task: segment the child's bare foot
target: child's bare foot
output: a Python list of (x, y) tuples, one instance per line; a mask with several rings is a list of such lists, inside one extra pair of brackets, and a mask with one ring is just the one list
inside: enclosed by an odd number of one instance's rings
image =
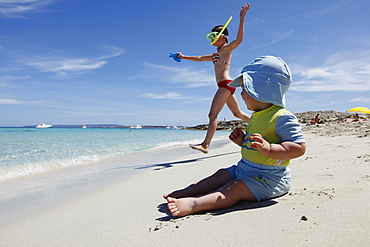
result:
[(166, 199), (171, 195), (169, 194), (164, 194), (163, 197), (165, 199)]
[(170, 197), (167, 198), (168, 205), (167, 205), (169, 210), (173, 216), (182, 216), (197, 212), (194, 209), (196, 204), (195, 203), (195, 198), (190, 198), (192, 197), (186, 198), (177, 199)]
[(204, 153), (205, 154), (207, 154), (209, 150), (207, 146), (207, 148), (204, 148), (201, 144), (195, 145), (189, 144), (189, 145), (192, 149), (200, 151)]

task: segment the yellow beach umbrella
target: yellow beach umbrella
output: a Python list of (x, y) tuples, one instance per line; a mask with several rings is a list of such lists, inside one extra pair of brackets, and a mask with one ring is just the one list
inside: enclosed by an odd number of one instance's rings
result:
[(358, 112), (370, 114), (370, 109), (369, 109), (365, 107), (357, 107), (353, 108), (347, 111), (352, 112)]

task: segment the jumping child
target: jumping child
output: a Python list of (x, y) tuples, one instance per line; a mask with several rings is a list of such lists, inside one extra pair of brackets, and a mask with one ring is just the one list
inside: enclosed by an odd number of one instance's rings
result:
[[(213, 62), (214, 66), (216, 81), (219, 88), (214, 96), (208, 116), (209, 118), (209, 124), (206, 136), (204, 140), (201, 144), (196, 145), (188, 144), (191, 148), (198, 150), (204, 153), (208, 153), (210, 144), (217, 128), (217, 118), (226, 102), (228, 107), (232, 112), (234, 116), (241, 119), (245, 122), (249, 122), (250, 116), (240, 110), (238, 103), (234, 95), (235, 87), (228, 86), (228, 83), (232, 81), (230, 75), (230, 64), (232, 51), (240, 45), (243, 39), (244, 33), (244, 18), (251, 5), (249, 4), (244, 4), (241, 9), (240, 14), (240, 20), (237, 38), (228, 44), (228, 31), (226, 27), (220, 36), (220, 33), (224, 26), (220, 25), (213, 28), (211, 33), (206, 36), (218, 50), (214, 53), (209, 55), (199, 56), (188, 56), (184, 55), (180, 52), (178, 52), (178, 57), (182, 59), (198, 62), (209, 61)], [(215, 40), (218, 36), (219, 38)]]

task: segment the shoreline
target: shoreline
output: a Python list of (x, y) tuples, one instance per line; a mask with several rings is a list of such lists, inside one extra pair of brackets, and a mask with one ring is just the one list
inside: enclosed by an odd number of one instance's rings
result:
[[(97, 193), (113, 185), (132, 178), (148, 169), (160, 170), (172, 166), (165, 161), (174, 159), (190, 153), (198, 153), (187, 146), (172, 146), (168, 147), (158, 147), (126, 154), (116, 157), (107, 158), (74, 166), (66, 167), (45, 172), (32, 174), (25, 176), (16, 177), (0, 181), (0, 226), (21, 217), (28, 217), (28, 214), (33, 215), (68, 201), (72, 201), (89, 194)], [(214, 150), (220, 148), (230, 141), (224, 138), (213, 141), (211, 145)], [(27, 209), (25, 214), (19, 213), (23, 207)], [(11, 209), (14, 204), (17, 204), (17, 208)], [(8, 213), (15, 211), (9, 218)], [(47, 205), (47, 207), (40, 207), (40, 204)]]
[[(156, 161), (139, 157), (145, 163), (139, 172), (122, 181), (112, 181), (109, 176), (105, 176), (107, 186), (96, 191), (86, 191), (75, 199), (63, 201), (63, 191), (54, 194), (62, 203), (55, 205), (39, 205), (42, 209), (31, 216), (27, 214), (27, 204), (20, 209), (15, 202), (7, 207), (15, 207), (19, 212), (17, 219), (0, 225), (0, 245), (9, 246), (165, 246), (169, 244), (176, 246), (265, 246), (269, 245), (278, 246), (366, 246), (370, 239), (367, 229), (370, 227), (369, 218), (370, 160), (369, 148), (370, 144), (369, 136), (362, 138), (354, 136), (329, 136), (305, 132), (308, 149), (305, 155), (292, 161), (290, 167), (292, 171), (292, 188), (288, 195), (275, 199), (258, 203), (240, 203), (228, 209), (208, 212), (178, 218), (170, 216), (162, 195), (183, 187), (215, 172), (217, 169), (235, 164), (240, 158), (240, 148), (231, 142), (212, 148), (208, 155), (188, 150), (182, 153), (175, 153), (170, 157), (165, 156), (166, 152), (154, 152)], [(48, 194), (44, 194), (45, 198), (54, 199)], [(116, 175), (117, 170), (110, 170), (111, 174)], [(6, 212), (2, 211), (2, 218)]]
[[(119, 162), (120, 157), (131, 156), (139, 152), (147, 150), (156, 150), (177, 148), (186, 146), (190, 143), (201, 141), (203, 137), (203, 132), (176, 130), (159, 130), (158, 132), (146, 129), (133, 132), (116, 130), (108, 130), (107, 134), (105, 130), (95, 129), (85, 130), (81, 129), (69, 131), (71, 129), (55, 129), (50, 131), (35, 130), (22, 132), (6, 133), (3, 142), (5, 148), (0, 152), (0, 156), (4, 158), (0, 167), (0, 181), (13, 179), (47, 173), (72, 167), (82, 167), (111, 161), (112, 160)], [(214, 140), (224, 139), (227, 138), (227, 132), (218, 132)], [(54, 144), (52, 137), (57, 134), (63, 141)], [(148, 135), (154, 135), (153, 140), (143, 141)], [(24, 137), (26, 144), (17, 139), (17, 135)], [(69, 139), (65, 136), (61, 137), (62, 133), (66, 133), (73, 138)], [(106, 144), (104, 138), (110, 138), (114, 134), (113, 140), (106, 140)], [(116, 138), (122, 134), (124, 141)], [(163, 137), (155, 135), (163, 131)], [(9, 140), (7, 145), (6, 141), (8, 136)], [(91, 137), (95, 132), (99, 133)], [(98, 139), (99, 135), (104, 137)], [(65, 141), (70, 139), (70, 143)]]

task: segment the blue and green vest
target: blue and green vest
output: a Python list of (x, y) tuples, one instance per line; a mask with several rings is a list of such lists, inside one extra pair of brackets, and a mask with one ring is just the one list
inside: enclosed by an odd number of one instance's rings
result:
[(291, 112), (282, 107), (274, 105), (269, 108), (264, 110), (252, 113), (252, 116), (248, 124), (246, 135), (242, 146), (241, 153), (243, 158), (247, 160), (258, 164), (270, 166), (288, 166), (291, 160), (279, 160), (271, 158), (260, 153), (257, 149), (251, 148), (252, 140), (248, 139), (250, 135), (258, 133), (266, 140), (270, 143), (278, 144), (282, 141), (275, 131), (275, 126), (277, 121), (281, 115), (288, 114), (292, 114)]

